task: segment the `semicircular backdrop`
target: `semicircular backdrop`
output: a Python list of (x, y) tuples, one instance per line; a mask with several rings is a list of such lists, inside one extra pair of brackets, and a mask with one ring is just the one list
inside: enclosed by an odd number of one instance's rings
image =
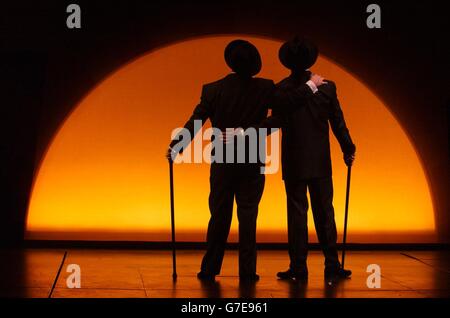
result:
[[(89, 240), (123, 240), (166, 241), (170, 239), (170, 212), (168, 166), (164, 156), (173, 129), (184, 124), (199, 100), (202, 84), (224, 77), (229, 71), (223, 60), (223, 49), (235, 36), (213, 36), (191, 39), (155, 50), (125, 65), (109, 76), (89, 93), (75, 108), (62, 125), (52, 141), (36, 175), (29, 206), (26, 233), (26, 239)], [(348, 237), (350, 242), (436, 242), (434, 214), (430, 191), (421, 163), (408, 136), (380, 98), (354, 76), (322, 55), (312, 70), (336, 82), (339, 96), (349, 129), (357, 146), (357, 157), (352, 176)], [(204, 241), (208, 220), (209, 164), (175, 164), (175, 193), (177, 238), (181, 241)], [(258, 218), (258, 242), (286, 242), (286, 202), (281, 173), (268, 176)], [(246, 36), (236, 36), (253, 42), (260, 50), (263, 61), (263, 68), (259, 76), (278, 81), (289, 74), (277, 60), (280, 41)], [(338, 232), (342, 234), (345, 196), (346, 169), (337, 143), (332, 135), (332, 151), (335, 193), (334, 203)], [(237, 221), (235, 216), (229, 241), (236, 241)], [(309, 227), (311, 239), (316, 241), (311, 213)]]

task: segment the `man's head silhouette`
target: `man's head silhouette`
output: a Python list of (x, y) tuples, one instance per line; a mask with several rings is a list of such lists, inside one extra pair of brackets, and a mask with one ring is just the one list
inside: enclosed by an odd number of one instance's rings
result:
[(256, 47), (248, 41), (237, 39), (229, 43), (225, 49), (224, 55), (226, 63), (233, 71), (239, 75), (247, 77), (251, 77), (259, 73), (261, 69), (262, 64), (260, 55)]
[(311, 42), (305, 39), (296, 36), (295, 38), (286, 42), (280, 47), (279, 54), (279, 58), (281, 63), (287, 68), (295, 72), (303, 71), (309, 69), (316, 61), (318, 57), (318, 48)]

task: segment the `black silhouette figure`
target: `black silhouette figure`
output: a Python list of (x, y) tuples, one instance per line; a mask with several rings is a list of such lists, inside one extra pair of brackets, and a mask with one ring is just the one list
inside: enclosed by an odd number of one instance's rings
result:
[[(293, 278), (302, 280), (308, 277), (307, 262), (308, 241), (307, 218), (308, 205), (307, 190), (309, 190), (315, 226), (318, 238), (325, 257), (325, 278), (350, 277), (351, 272), (340, 269), (337, 249), (336, 245), (337, 235), (332, 202), (333, 198), (332, 170), (330, 153), (329, 130), (330, 126), (339, 143), (344, 155), (344, 159), (347, 165), (351, 165), (354, 159), (355, 147), (349, 134), (337, 96), (335, 83), (331, 81), (325, 81), (320, 76), (312, 75), (308, 69), (316, 62), (318, 55), (318, 49), (310, 42), (297, 37), (283, 44), (279, 52), (280, 62), (291, 71), (291, 75), (277, 84), (277, 90), (284, 92), (289, 92), (289, 98), (283, 100), (284, 104), (274, 108), (272, 118), (265, 120), (263, 126), (269, 126), (278, 125), (282, 126), (282, 171), (287, 195), (288, 231), (290, 266), (288, 271), (278, 273), (278, 277), (284, 279)], [(306, 98), (303, 94), (298, 94), (306, 82), (314, 92)]]
[[(204, 280), (213, 280), (220, 272), (232, 218), (233, 202), (236, 198), (239, 223), (239, 273), (241, 280), (257, 281), (259, 277), (256, 273), (256, 222), (258, 211), (258, 206), (262, 195), (266, 176), (260, 173), (261, 163), (211, 163), (210, 176), (210, 188), (209, 205), (211, 216), (208, 227), (207, 238), (207, 250), (202, 262), (198, 278)], [(194, 136), (194, 120), (201, 120), (203, 124), (208, 118), (214, 127), (224, 132), (228, 128), (239, 128), (246, 129), (256, 122), (261, 122), (267, 115), (269, 102), (275, 88), (273, 81), (265, 79), (254, 77), (261, 69), (261, 59), (257, 48), (249, 42), (242, 40), (235, 40), (228, 44), (225, 50), (225, 61), (234, 72), (219, 80), (203, 86), (201, 101), (184, 127)], [(178, 135), (172, 142), (169, 149), (168, 156), (174, 158), (173, 148), (178, 142)]]

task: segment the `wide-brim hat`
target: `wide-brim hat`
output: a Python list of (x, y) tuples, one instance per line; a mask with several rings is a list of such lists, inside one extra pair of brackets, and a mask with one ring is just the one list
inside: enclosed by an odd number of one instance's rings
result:
[(279, 52), (279, 59), (282, 64), (287, 68), (293, 70), (304, 70), (308, 69), (315, 64), (319, 54), (318, 49), (315, 44), (305, 39), (299, 37), (295, 37), (295, 38), (286, 42), (280, 47)]
[(262, 64), (260, 55), (256, 47), (248, 41), (237, 39), (229, 43), (225, 49), (224, 55), (227, 65), (236, 73), (240, 75), (249, 76), (253, 76), (259, 73), (261, 69)]

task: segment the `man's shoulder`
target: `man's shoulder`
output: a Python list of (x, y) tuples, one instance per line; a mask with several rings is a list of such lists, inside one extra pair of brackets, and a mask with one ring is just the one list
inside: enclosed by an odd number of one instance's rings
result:
[[(210, 95), (222, 87), (229, 85), (229, 81), (230, 81), (234, 80), (228, 76), (227, 76), (223, 78), (216, 81), (204, 84), (202, 90), (202, 94)], [(273, 80), (264, 78), (255, 77), (251, 79), (257, 86), (258, 87), (266, 88), (267, 89), (271, 89), (275, 87)]]
[(204, 98), (211, 99), (215, 96), (215, 92), (217, 92), (222, 85), (223, 87), (223, 84), (225, 80), (225, 78), (223, 78), (213, 82), (207, 83), (202, 86), (202, 97)]
[(262, 85), (273, 85), (271, 86), (275, 85), (273, 80), (259, 77), (254, 77), (253, 79), (256, 83), (260, 83)]
[(328, 83), (325, 85), (329, 85), (329, 87), (331, 87), (335, 89), (336, 89), (336, 83), (333, 81), (328, 79), (324, 79), (326, 80), (324, 81)]
[(224, 78), (223, 78), (221, 79), (220, 79), (216, 81), (204, 84), (203, 86), (203, 90), (208, 90), (216, 88), (220, 86), (224, 80)]
[(276, 87), (280, 89), (286, 88), (290, 87), (294, 85), (292, 78), (288, 77), (285, 78), (276, 84)]
[(319, 91), (330, 97), (335, 97), (336, 95), (336, 86), (335, 82), (327, 79), (325, 79), (326, 84), (321, 85), (318, 89), (319, 89)]
[(221, 79), (216, 81), (204, 84), (203, 83), (201, 95), (202, 100), (208, 101), (210, 102), (214, 99), (219, 88), (220, 87), (222, 86), (223, 79)]

